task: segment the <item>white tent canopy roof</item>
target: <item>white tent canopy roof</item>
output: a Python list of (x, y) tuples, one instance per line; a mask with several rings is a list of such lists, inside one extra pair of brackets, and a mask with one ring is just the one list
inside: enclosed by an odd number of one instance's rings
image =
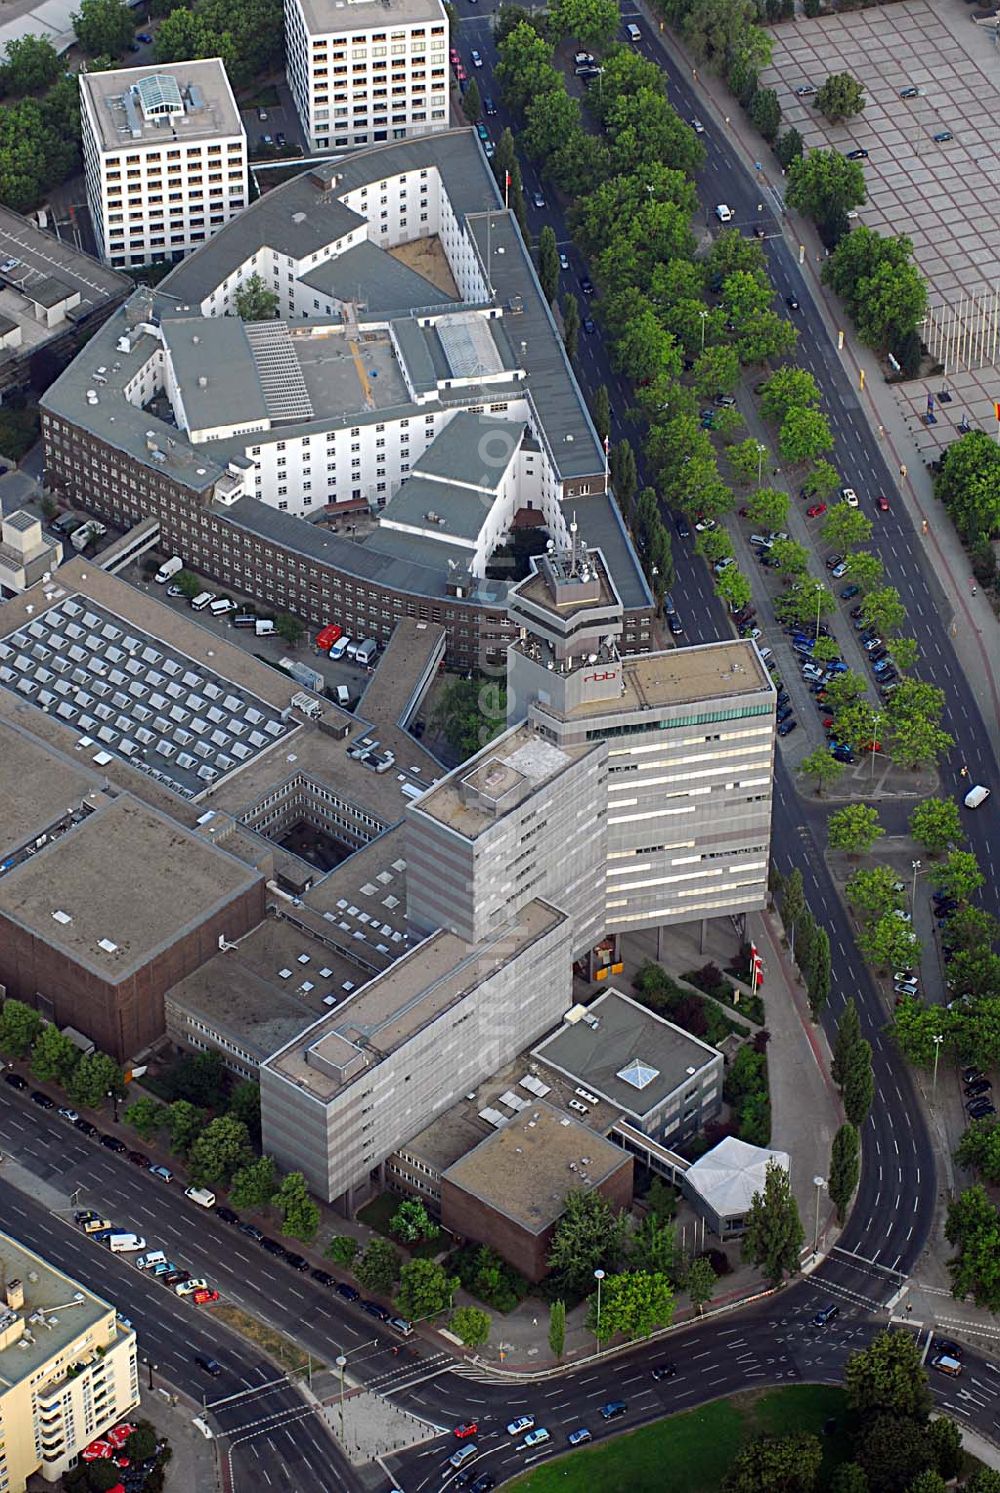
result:
[(789, 1171), (789, 1156), (785, 1152), (756, 1147), (733, 1137), (726, 1137), (688, 1169), (685, 1175), (685, 1185), (697, 1194), (719, 1218), (743, 1215), (749, 1210), (754, 1194), (763, 1190), (767, 1165), (773, 1161)]

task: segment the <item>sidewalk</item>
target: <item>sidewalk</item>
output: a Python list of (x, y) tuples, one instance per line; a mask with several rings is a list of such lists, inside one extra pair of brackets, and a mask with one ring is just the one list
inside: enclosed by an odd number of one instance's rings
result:
[[(800, 245), (805, 247), (804, 272), (834, 349), (839, 331), (844, 330), (843, 366), (858, 394), (859, 405), (872, 430), (884, 438), (887, 464), (899, 474), (896, 483), (916, 531), (917, 542), (926, 545), (932, 595), (937, 585), (942, 588), (938, 608), (942, 620), (948, 623), (958, 658), (978, 703), (996, 755), (1000, 756), (1000, 623), (983, 591), (971, 596), (969, 562), (953, 526), (934, 498), (932, 477), (907, 426), (906, 416), (873, 353), (861, 346), (834, 297), (820, 280), (819, 269), (826, 255), (812, 225), (786, 209), (781, 224), (787, 245), (798, 255)], [(756, 161), (763, 161), (776, 179), (781, 168), (721, 80), (694, 64), (675, 33), (661, 29), (659, 20), (638, 0), (652, 30), (682, 66), (689, 71), (718, 122), (752, 170)], [(921, 534), (922, 521), (927, 520), (929, 533)], [(860, 388), (861, 370), (865, 374), (863, 392)]]

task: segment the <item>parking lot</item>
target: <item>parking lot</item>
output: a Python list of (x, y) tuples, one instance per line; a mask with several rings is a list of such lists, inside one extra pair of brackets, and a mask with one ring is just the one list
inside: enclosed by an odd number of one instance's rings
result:
[[(971, 23), (973, 7), (962, 0), (943, 0), (934, 8), (925, 0), (902, 0), (898, 3), (774, 27), (775, 57), (760, 82), (777, 90), (785, 127), (795, 126), (808, 148), (868, 149), (864, 166), (869, 200), (859, 211), (859, 221), (887, 235), (904, 234), (913, 240), (915, 260), (927, 282), (930, 307), (957, 307), (973, 293), (992, 291), (1000, 275), (1000, 57), (993, 31)], [(991, 335), (986, 368), (906, 383), (896, 391), (923, 452), (933, 455), (953, 438), (963, 416), (992, 431), (998, 340)], [(857, 118), (831, 126), (795, 88), (821, 85), (829, 73), (848, 72), (864, 85), (868, 106)], [(935, 424), (924, 424), (928, 393), (935, 397)], [(901, 99), (901, 89), (918, 87), (918, 97)], [(991, 312), (977, 308), (972, 317), (977, 323)], [(947, 131), (952, 139), (935, 142), (934, 135)], [(951, 396), (943, 406), (937, 403), (942, 390)]]

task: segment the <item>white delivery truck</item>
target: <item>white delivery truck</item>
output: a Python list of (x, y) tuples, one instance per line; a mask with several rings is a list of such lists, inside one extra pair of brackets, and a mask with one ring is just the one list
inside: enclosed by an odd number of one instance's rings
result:
[(111, 1252), (124, 1252), (143, 1251), (146, 1247), (146, 1240), (140, 1236), (130, 1232), (114, 1232), (109, 1236), (107, 1243)]
[(165, 584), (183, 569), (183, 560), (178, 556), (173, 556), (164, 563), (156, 573), (154, 579), (157, 584)]
[(966, 807), (970, 809), (975, 809), (982, 805), (989, 796), (991, 791), (988, 787), (981, 785), (972, 787), (966, 795), (964, 801)]

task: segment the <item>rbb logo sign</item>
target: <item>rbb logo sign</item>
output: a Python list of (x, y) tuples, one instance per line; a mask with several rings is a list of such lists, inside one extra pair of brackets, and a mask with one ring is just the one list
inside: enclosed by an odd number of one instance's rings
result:
[(617, 678), (617, 672), (613, 670), (598, 673), (596, 672), (584, 677), (584, 682), (602, 682), (611, 681)]

